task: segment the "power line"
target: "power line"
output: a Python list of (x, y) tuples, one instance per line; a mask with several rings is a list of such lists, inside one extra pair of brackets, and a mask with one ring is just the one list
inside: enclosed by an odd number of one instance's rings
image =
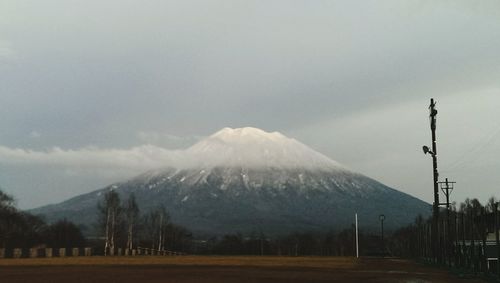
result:
[(498, 136), (500, 136), (500, 124), (497, 129), (493, 133), (486, 137), (481, 140), (478, 146), (466, 152), (448, 166), (443, 166), (446, 168), (441, 172), (448, 172), (455, 171), (474, 160), (476, 160), (481, 152), (483, 150), (493, 143)]

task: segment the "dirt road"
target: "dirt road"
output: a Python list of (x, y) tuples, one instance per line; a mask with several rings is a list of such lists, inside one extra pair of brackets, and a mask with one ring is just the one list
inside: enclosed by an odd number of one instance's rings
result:
[(353, 258), (287, 257), (192, 257), (162, 257), (110, 258), (96, 257), (82, 258), (24, 259), (0, 259), (0, 282), (58, 282), (132, 282), (137, 283), (141, 282), (218, 283), (235, 282), (239, 283), (256, 282), (410, 282), (483, 282), (478, 280), (468, 280), (462, 279), (442, 270), (420, 265), (410, 261), (395, 259), (363, 259), (357, 260)]

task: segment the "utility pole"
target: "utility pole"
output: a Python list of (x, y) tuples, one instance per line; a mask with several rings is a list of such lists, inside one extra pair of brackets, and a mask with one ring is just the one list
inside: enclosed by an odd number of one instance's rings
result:
[(444, 194), (446, 198), (446, 202), (445, 203), (441, 203), (438, 205), (445, 205), (447, 210), (447, 229), (449, 229), (450, 223), (450, 202), (449, 198), (454, 188), (454, 184), (456, 184), (456, 182), (454, 182), (448, 181), (448, 178), (446, 178), (444, 182), (438, 182), (438, 183), (441, 187), (441, 189)]
[(448, 181), (448, 178), (446, 178), (444, 182), (439, 182), (437, 183), (441, 185), (441, 189), (444, 194), (445, 194), (446, 198), (446, 202), (444, 203), (440, 203), (440, 205), (445, 205), (448, 210), (450, 209), (450, 204), (449, 197), (454, 188), (454, 184), (456, 184), (456, 182)]
[(445, 205), (446, 207), (446, 241), (445, 245), (444, 245), (446, 250), (445, 253), (449, 260), (451, 256), (452, 247), (450, 246), (452, 241), (451, 235), (450, 214), (450, 202), (449, 198), (452, 191), (453, 191), (455, 182), (450, 182), (447, 177), (444, 182), (438, 182), (439, 185), (446, 198), (446, 202), (444, 203), (440, 203), (440, 205)]
[(436, 117), (438, 112), (435, 108), (436, 102), (431, 98), (429, 109), (429, 113), (430, 125), (432, 137), (432, 150), (425, 146), (423, 148), (424, 153), (427, 154), (427, 153), (431, 154), (433, 161), (433, 181), (434, 197), (433, 210), (432, 229), (431, 233), (433, 256), (439, 264), (441, 262), (441, 258), (439, 250), (438, 235), (439, 202), (438, 176), (437, 161), (437, 153), (436, 130)]

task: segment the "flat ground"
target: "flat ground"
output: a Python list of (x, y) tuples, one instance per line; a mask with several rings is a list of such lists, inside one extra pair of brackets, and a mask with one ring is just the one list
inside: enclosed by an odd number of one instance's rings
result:
[(0, 259), (0, 282), (55, 282), (132, 282), (137, 283), (141, 282), (218, 283), (235, 282), (239, 283), (254, 282), (410, 282), (483, 282), (478, 280), (468, 280), (460, 278), (443, 270), (421, 265), (410, 261), (397, 259), (364, 258), (360, 259), (344, 257), (253, 257), (237, 256), (233, 257), (221, 256), (185, 256), (181, 257), (84, 257), (25, 259)]

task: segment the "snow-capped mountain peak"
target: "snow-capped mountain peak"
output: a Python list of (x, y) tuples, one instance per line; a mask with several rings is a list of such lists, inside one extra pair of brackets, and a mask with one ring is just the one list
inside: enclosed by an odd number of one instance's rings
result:
[(229, 143), (233, 143), (244, 142), (248, 143), (253, 142), (282, 142), (288, 138), (278, 132), (269, 133), (257, 128), (251, 127), (236, 128), (234, 129), (227, 127), (217, 132), (210, 136), (210, 138), (217, 139)]
[(242, 128), (225, 128), (202, 140), (188, 149), (187, 153), (198, 167), (231, 167), (262, 168), (298, 168), (332, 170), (348, 170), (340, 164), (317, 152), (294, 139), (289, 138), (278, 132), (269, 133), (257, 128), (249, 127)]
[(259, 229), (267, 234), (279, 235), (299, 231), (327, 231), (351, 226), (352, 215), (357, 212), (364, 221), (364, 227), (378, 227), (378, 218), (372, 217), (384, 212), (395, 226), (409, 223), (419, 214), (428, 215), (430, 206), (424, 202), (390, 188), (370, 178), (346, 169), (336, 162), (295, 140), (276, 132), (270, 133), (254, 128), (235, 129), (225, 128), (178, 154), (186, 165), (150, 171), (125, 182), (113, 184), (103, 189), (71, 199), (63, 203), (38, 209), (34, 213), (42, 213), (55, 220), (59, 217), (68, 217), (72, 221), (90, 226), (95, 220), (97, 203), (102, 200), (104, 191), (112, 189), (124, 197), (134, 193), (142, 210), (148, 211), (161, 205), (168, 208), (173, 221), (203, 235), (217, 235), (240, 232), (249, 234)]

